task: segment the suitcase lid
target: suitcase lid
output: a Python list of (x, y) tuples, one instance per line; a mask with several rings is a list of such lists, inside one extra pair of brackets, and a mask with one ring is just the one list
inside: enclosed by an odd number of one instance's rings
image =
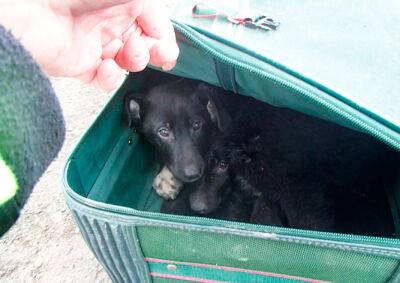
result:
[[(344, 0), (316, 1), (262, 1), (258, 0), (246, 1), (242, 0), (232, 1), (202, 1), (208, 6), (199, 6), (216, 10), (220, 16), (216, 17), (192, 17), (192, 9), (200, 1), (180, 1), (173, 14), (173, 20), (188, 26), (198, 32), (270, 64), (320, 89), (396, 132), (400, 133), (400, 51), (400, 27), (396, 22), (400, 14), (400, 3), (393, 0), (379, 1), (354, 1), (350, 3)], [(277, 30), (267, 31), (229, 22), (223, 14), (234, 14), (233, 11), (241, 11), (246, 16), (246, 10), (261, 11), (267, 16), (281, 23)], [(200, 8), (199, 14), (205, 15), (209, 12)]]

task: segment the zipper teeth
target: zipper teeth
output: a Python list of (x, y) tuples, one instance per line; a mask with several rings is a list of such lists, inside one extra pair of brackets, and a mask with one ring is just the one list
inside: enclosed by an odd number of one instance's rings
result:
[(302, 88), (287, 82), (272, 74), (263, 71), (225, 55), (222, 55), (207, 45), (203, 42), (199, 40), (179, 24), (175, 22), (174, 27), (187, 38), (190, 39), (195, 46), (201, 49), (223, 63), (226, 63), (242, 69), (242, 70), (254, 73), (260, 77), (268, 79), (277, 84), (284, 86), (284, 87), (295, 91), (313, 102), (318, 104), (348, 121), (359, 128), (366, 131), (377, 139), (393, 147), (397, 150), (400, 150), (400, 143), (387, 135), (383, 133), (351, 114), (342, 110), (341, 109), (325, 100), (321, 99), (320, 97), (314, 96)]
[[(355, 240), (370, 244), (397, 244), (398, 240), (385, 238), (327, 232), (300, 230), (290, 228), (278, 227), (274, 227), (274, 231), (268, 231), (267, 226), (254, 224), (245, 223), (240, 227), (236, 225), (231, 225), (233, 222), (216, 219), (205, 218), (193, 216), (167, 215), (155, 212), (137, 210), (132, 208), (124, 207), (102, 203), (86, 198), (74, 192), (68, 183), (66, 173), (68, 169), (69, 161), (65, 167), (62, 182), (67, 191), (67, 195), (80, 203), (108, 212), (116, 212), (128, 215), (134, 215), (155, 218), (162, 221), (175, 221), (179, 223), (184, 223), (181, 221), (189, 221), (193, 224), (202, 224), (205, 220), (208, 222), (207, 226), (216, 225), (229, 228), (244, 230), (248, 229), (252, 231), (262, 229), (265, 233), (272, 232), (280, 233), (292, 236), (300, 236), (312, 238), (316, 235), (323, 239), (343, 241), (343, 235), (347, 241)], [(221, 54), (217, 51), (208, 46), (182, 27), (178, 23), (174, 23), (174, 27), (188, 39), (197, 47), (209, 54), (216, 59), (224, 63), (238, 67), (243, 70), (253, 73), (263, 78), (271, 80), (275, 83), (296, 91), (298, 93), (314, 102), (319, 104), (362, 129), (367, 131), (377, 139), (389, 144), (399, 150), (400, 148), (400, 143), (380, 132), (364, 122), (324, 100), (320, 98), (311, 95), (305, 90), (287, 82), (269, 73), (264, 72), (246, 64)]]

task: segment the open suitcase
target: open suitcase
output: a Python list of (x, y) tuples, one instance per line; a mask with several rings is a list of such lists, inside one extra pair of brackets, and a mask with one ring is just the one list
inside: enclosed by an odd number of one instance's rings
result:
[[(384, 238), (283, 228), (159, 213), (161, 200), (150, 186), (161, 167), (154, 149), (121, 122), (124, 98), (126, 94), (138, 91), (149, 82), (149, 76), (159, 71), (150, 69), (137, 74), (130, 74), (74, 150), (66, 164), (62, 182), (67, 202), (85, 240), (114, 282), (321, 282), (400, 282), (400, 173), (396, 184), (382, 184), (382, 193), (387, 195), (398, 238)], [(399, 26), (395, 21), (400, 8), (396, 1), (355, 1), (244, 1), (218, 1), (218, 5), (228, 5), (230, 10), (262, 10), (282, 24), (276, 31), (268, 31), (228, 22), (223, 15), (215, 19), (191, 16), (196, 1), (181, 1), (172, 16), (181, 52), (177, 65), (172, 74), (204, 81), (244, 95), (248, 95), (277, 107), (286, 107), (367, 133), (400, 151), (400, 55)]]

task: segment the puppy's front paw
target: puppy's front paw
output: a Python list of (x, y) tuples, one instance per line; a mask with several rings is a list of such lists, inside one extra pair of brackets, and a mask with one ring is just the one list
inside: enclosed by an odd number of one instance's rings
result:
[(160, 196), (165, 199), (175, 199), (179, 193), (183, 185), (182, 182), (175, 178), (170, 170), (166, 167), (164, 167), (161, 171), (156, 177), (153, 183), (153, 187), (159, 196)]

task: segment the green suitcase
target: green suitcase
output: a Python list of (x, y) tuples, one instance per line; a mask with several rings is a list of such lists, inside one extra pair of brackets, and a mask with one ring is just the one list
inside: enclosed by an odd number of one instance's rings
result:
[[(141, 90), (149, 81), (149, 76), (160, 71), (149, 69), (143, 72), (130, 75), (83, 137), (66, 163), (62, 183), (67, 201), (85, 240), (114, 282), (322, 282), (400, 282), (400, 240), (396, 238), (384, 238), (283, 228), (159, 213), (161, 200), (151, 187), (154, 178), (160, 169), (159, 159), (151, 146), (121, 122), (124, 95)], [(395, 17), (400, 15), (399, 3), (395, 1), (285, 1), (206, 1), (224, 9), (214, 8), (222, 15), (214, 19), (207, 17), (192, 17), (192, 9), (197, 1), (180, 1), (173, 14), (173, 18), (181, 53), (173, 74), (204, 81), (244, 95), (252, 96), (277, 107), (288, 107), (307, 114), (332, 121), (355, 130), (363, 131), (400, 151), (400, 53), (399, 26)], [(228, 22), (222, 12), (247, 9), (264, 11), (281, 25), (277, 30), (267, 31), (256, 27)], [(387, 194), (398, 236), (400, 228), (400, 173), (396, 185), (382, 184), (382, 194)]]

